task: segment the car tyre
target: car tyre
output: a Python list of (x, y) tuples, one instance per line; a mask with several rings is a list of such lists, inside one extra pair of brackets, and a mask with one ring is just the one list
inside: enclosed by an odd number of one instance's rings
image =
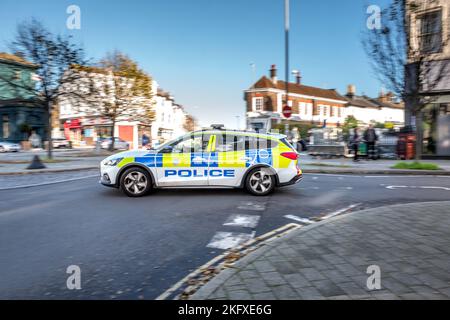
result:
[(120, 188), (127, 196), (132, 197), (140, 197), (145, 195), (149, 193), (152, 188), (152, 180), (150, 174), (144, 169), (137, 167), (131, 167), (124, 172), (121, 176), (120, 181)]
[(265, 196), (273, 192), (275, 188), (276, 181), (275, 176), (268, 168), (263, 167), (259, 167), (254, 169), (246, 176), (245, 185), (246, 190), (253, 195), (258, 196)]

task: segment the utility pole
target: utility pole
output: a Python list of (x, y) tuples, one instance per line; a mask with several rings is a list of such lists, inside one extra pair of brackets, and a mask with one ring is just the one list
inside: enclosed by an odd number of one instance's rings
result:
[[(285, 92), (285, 106), (286, 108), (289, 104), (289, 73), (290, 75), (289, 68), (289, 40), (290, 18), (290, 5), (289, 0), (285, 0)], [(285, 133), (287, 136), (289, 128), (289, 124), (288, 120), (286, 120), (285, 127)]]

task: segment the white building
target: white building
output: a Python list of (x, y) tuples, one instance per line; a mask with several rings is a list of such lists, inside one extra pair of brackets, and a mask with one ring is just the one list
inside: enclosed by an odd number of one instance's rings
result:
[(152, 144), (154, 146), (180, 136), (186, 133), (186, 123), (188, 115), (182, 106), (176, 103), (173, 96), (159, 88), (158, 82), (153, 81), (155, 119), (152, 124), (151, 134)]
[[(145, 134), (149, 138), (153, 146), (174, 138), (185, 133), (185, 123), (187, 120), (187, 114), (182, 107), (174, 102), (174, 98), (160, 90), (158, 83), (154, 80), (152, 82), (152, 98), (148, 100), (146, 106), (154, 110), (154, 120), (149, 122), (138, 119), (121, 117), (117, 119), (113, 133), (111, 121), (95, 113), (95, 108), (87, 103), (78, 101), (75, 106), (73, 99), (60, 99), (58, 102), (61, 134), (71, 141), (76, 146), (85, 146), (94, 145), (97, 140), (102, 137), (109, 137), (113, 135), (129, 142), (132, 149), (142, 148), (142, 139)], [(89, 72), (94, 73), (99, 84), (109, 77), (100, 71), (102, 69), (85, 67)], [(97, 89), (99, 97), (104, 97), (104, 93)], [(59, 136), (56, 132), (54, 136)]]
[(354, 116), (361, 124), (366, 125), (373, 123), (391, 123), (395, 126), (403, 126), (405, 117), (404, 104), (396, 101), (392, 93), (385, 94), (381, 92), (378, 98), (370, 98), (366, 96), (360, 96), (356, 95), (356, 89), (354, 85), (349, 85), (346, 96), (348, 103), (345, 108), (345, 117)]

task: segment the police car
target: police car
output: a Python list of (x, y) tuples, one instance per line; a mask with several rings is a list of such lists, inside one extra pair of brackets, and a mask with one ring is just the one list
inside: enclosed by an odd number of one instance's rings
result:
[(300, 181), (302, 177), (302, 172), (298, 165), (298, 159), (299, 155), (289, 143), (284, 135), (276, 134), (262, 134), (253, 132), (224, 130), (219, 126), (215, 126), (210, 129), (192, 132), (173, 141), (164, 144), (154, 150), (144, 151), (140, 150), (128, 151), (112, 155), (101, 162), (101, 178), (100, 183), (106, 186), (120, 188), (127, 196), (134, 197), (143, 196), (153, 189), (160, 188), (244, 188), (254, 195), (263, 196), (272, 192), (275, 188), (294, 184)]

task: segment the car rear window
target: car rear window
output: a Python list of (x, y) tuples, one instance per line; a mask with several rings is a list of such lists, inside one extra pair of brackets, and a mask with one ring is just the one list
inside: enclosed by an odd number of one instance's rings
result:
[(281, 142), (288, 147), (293, 150), (295, 150), (295, 149), (289, 142), (286, 138), (283, 138), (279, 140), (281, 141)]

